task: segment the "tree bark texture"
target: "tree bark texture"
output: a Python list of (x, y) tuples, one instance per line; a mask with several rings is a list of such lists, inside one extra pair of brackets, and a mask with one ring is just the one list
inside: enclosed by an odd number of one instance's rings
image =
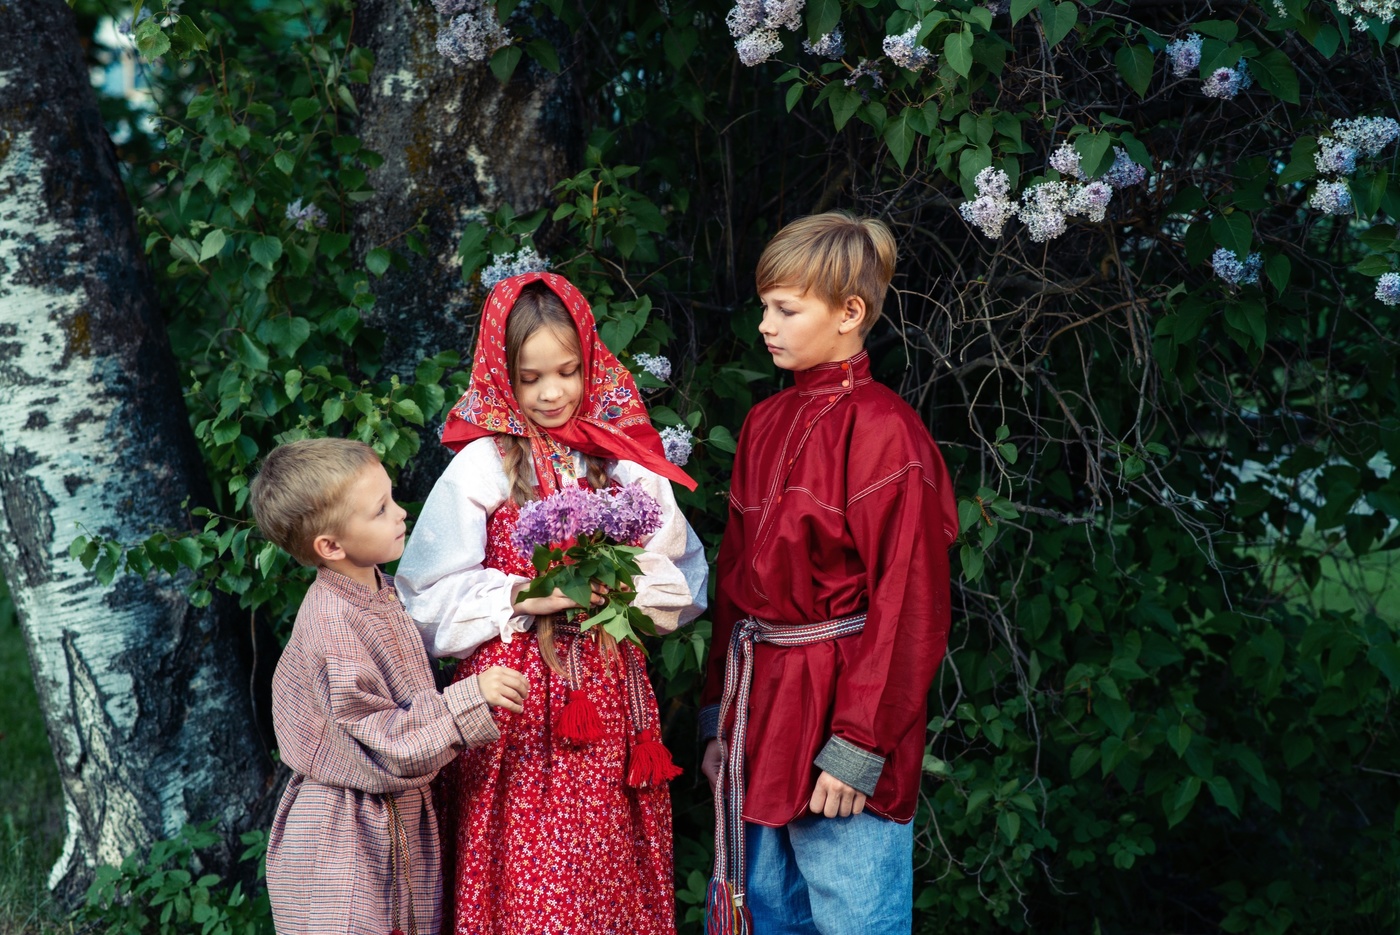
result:
[[(132, 544), (160, 528), (188, 528), (185, 499), (205, 486), (168, 344), (114, 158), (81, 57), (72, 14), (62, 0), (0, 3), (0, 94), (0, 398), (0, 551), (32, 661), (41, 706), (64, 786), (67, 840), (49, 883), (70, 900), (82, 893), (96, 864), (119, 863), (127, 852), (178, 831), (184, 822), (219, 818), (226, 832), (247, 830), (258, 803), (267, 799), (272, 768), (255, 731), (237, 639), (219, 605), (195, 610), (178, 582), (120, 575), (106, 588), (68, 553), (72, 539), (84, 532)], [(226, 870), (237, 854), (209, 855)]]
[[(438, 29), (448, 23), (429, 3), (406, 0), (363, 0), (357, 6), (353, 41), (373, 52), (376, 64), (368, 87), (359, 92), (363, 144), (385, 157), (383, 165), (368, 175), (377, 195), (358, 211), (355, 222), (356, 249), (362, 255), (377, 246), (390, 245), (408, 259), (408, 269), (392, 268), (374, 284), (377, 303), (370, 320), (389, 334), (381, 360), (390, 371), (409, 376), (420, 360), (444, 350), (456, 350), (468, 361), (479, 305), (485, 295), (462, 282), (456, 248), (466, 226), (508, 202), (519, 216), (550, 204), (552, 186), (575, 171), (582, 151), (579, 111), (570, 69), (555, 76), (526, 58), (509, 84), (502, 86), (485, 63), (457, 67), (435, 49)], [(436, 443), (437, 427), (429, 427), (413, 476), (400, 479), (421, 500), (445, 463)], [(407, 252), (401, 234), (420, 221), (428, 227), (426, 257)], [(567, 41), (567, 32), (560, 28), (557, 46)]]

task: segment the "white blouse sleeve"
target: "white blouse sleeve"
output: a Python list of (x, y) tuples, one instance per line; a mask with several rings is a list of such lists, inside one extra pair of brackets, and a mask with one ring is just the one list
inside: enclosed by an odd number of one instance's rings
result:
[(680, 511), (669, 481), (630, 461), (617, 461), (611, 473), (620, 484), (638, 483), (660, 504), (662, 511), (662, 527), (643, 543), (645, 551), (636, 558), (643, 574), (635, 581), (637, 594), (634, 604), (650, 616), (661, 634), (669, 633), (695, 619), (706, 607), (708, 569), (702, 544)]
[(504, 642), (533, 625), (533, 616), (513, 614), (513, 594), (517, 586), (529, 580), (484, 566), (487, 520), (509, 495), (498, 448), (491, 437), (472, 441), (453, 458), (428, 495), (396, 572), (395, 582), (405, 607), (420, 629), (428, 652), (435, 657), (467, 657), (482, 644), (498, 635)]

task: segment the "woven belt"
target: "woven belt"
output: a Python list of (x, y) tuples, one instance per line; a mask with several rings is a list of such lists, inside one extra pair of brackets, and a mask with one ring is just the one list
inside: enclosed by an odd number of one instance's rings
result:
[[(800, 626), (778, 626), (750, 617), (739, 621), (733, 631), (726, 657), (724, 686), (719, 716), (721, 739), (721, 763), (715, 791), (716, 855), (714, 876), (707, 892), (706, 935), (742, 935), (751, 931), (751, 919), (745, 904), (746, 849), (742, 813), (745, 794), (745, 747), (755, 642), (784, 647), (811, 645), (862, 632), (867, 616), (863, 613), (827, 621)], [(732, 709), (735, 716), (727, 737), (723, 735)]]

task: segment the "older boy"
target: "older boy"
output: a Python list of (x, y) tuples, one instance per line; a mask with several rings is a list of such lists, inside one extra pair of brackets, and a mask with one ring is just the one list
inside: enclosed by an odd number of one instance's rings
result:
[(912, 924), (912, 829), (925, 739), (926, 697), (946, 648), (950, 620), (948, 548), (957, 534), (956, 504), (944, 462), (926, 427), (908, 404), (872, 378), (863, 341), (878, 317), (894, 269), (895, 245), (889, 230), (879, 222), (835, 212), (800, 219), (782, 229), (762, 254), (755, 277), (764, 309), (759, 331), (777, 367), (794, 371), (796, 384), (754, 407), (743, 426), (731, 484), (729, 519), (719, 556), (716, 615), (701, 725), (709, 737), (703, 769), (717, 788), (717, 885), (712, 891), (711, 930), (732, 930), (749, 911), (758, 935), (910, 932)]
[(391, 931), (438, 932), (442, 881), (439, 835), (428, 783), (461, 747), (489, 743), (498, 737), (490, 706), (520, 712), (528, 683), (514, 670), (497, 667), (438, 692), (421, 638), (379, 565), (399, 558), (404, 548), (405, 512), (392, 500), (390, 480), (373, 451), (361, 442), (321, 437), (282, 445), (269, 454), (251, 488), (252, 509), (262, 533), (304, 564), (318, 568), (273, 678), (274, 722), (281, 758), (294, 772), (277, 809), (268, 844), (266, 876), (278, 935), (385, 935)]

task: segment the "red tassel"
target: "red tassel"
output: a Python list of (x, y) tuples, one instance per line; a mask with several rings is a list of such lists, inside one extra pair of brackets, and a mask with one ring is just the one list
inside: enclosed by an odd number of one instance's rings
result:
[(577, 690), (569, 690), (565, 704), (555, 724), (555, 731), (565, 741), (583, 745), (601, 740), (604, 735), (604, 725), (595, 705), (585, 692)]
[(658, 786), (681, 775), (682, 770), (674, 764), (670, 753), (660, 741), (658, 734), (654, 729), (648, 728), (637, 735), (636, 742), (631, 751), (627, 775), (627, 784), (634, 788), (645, 788)]

